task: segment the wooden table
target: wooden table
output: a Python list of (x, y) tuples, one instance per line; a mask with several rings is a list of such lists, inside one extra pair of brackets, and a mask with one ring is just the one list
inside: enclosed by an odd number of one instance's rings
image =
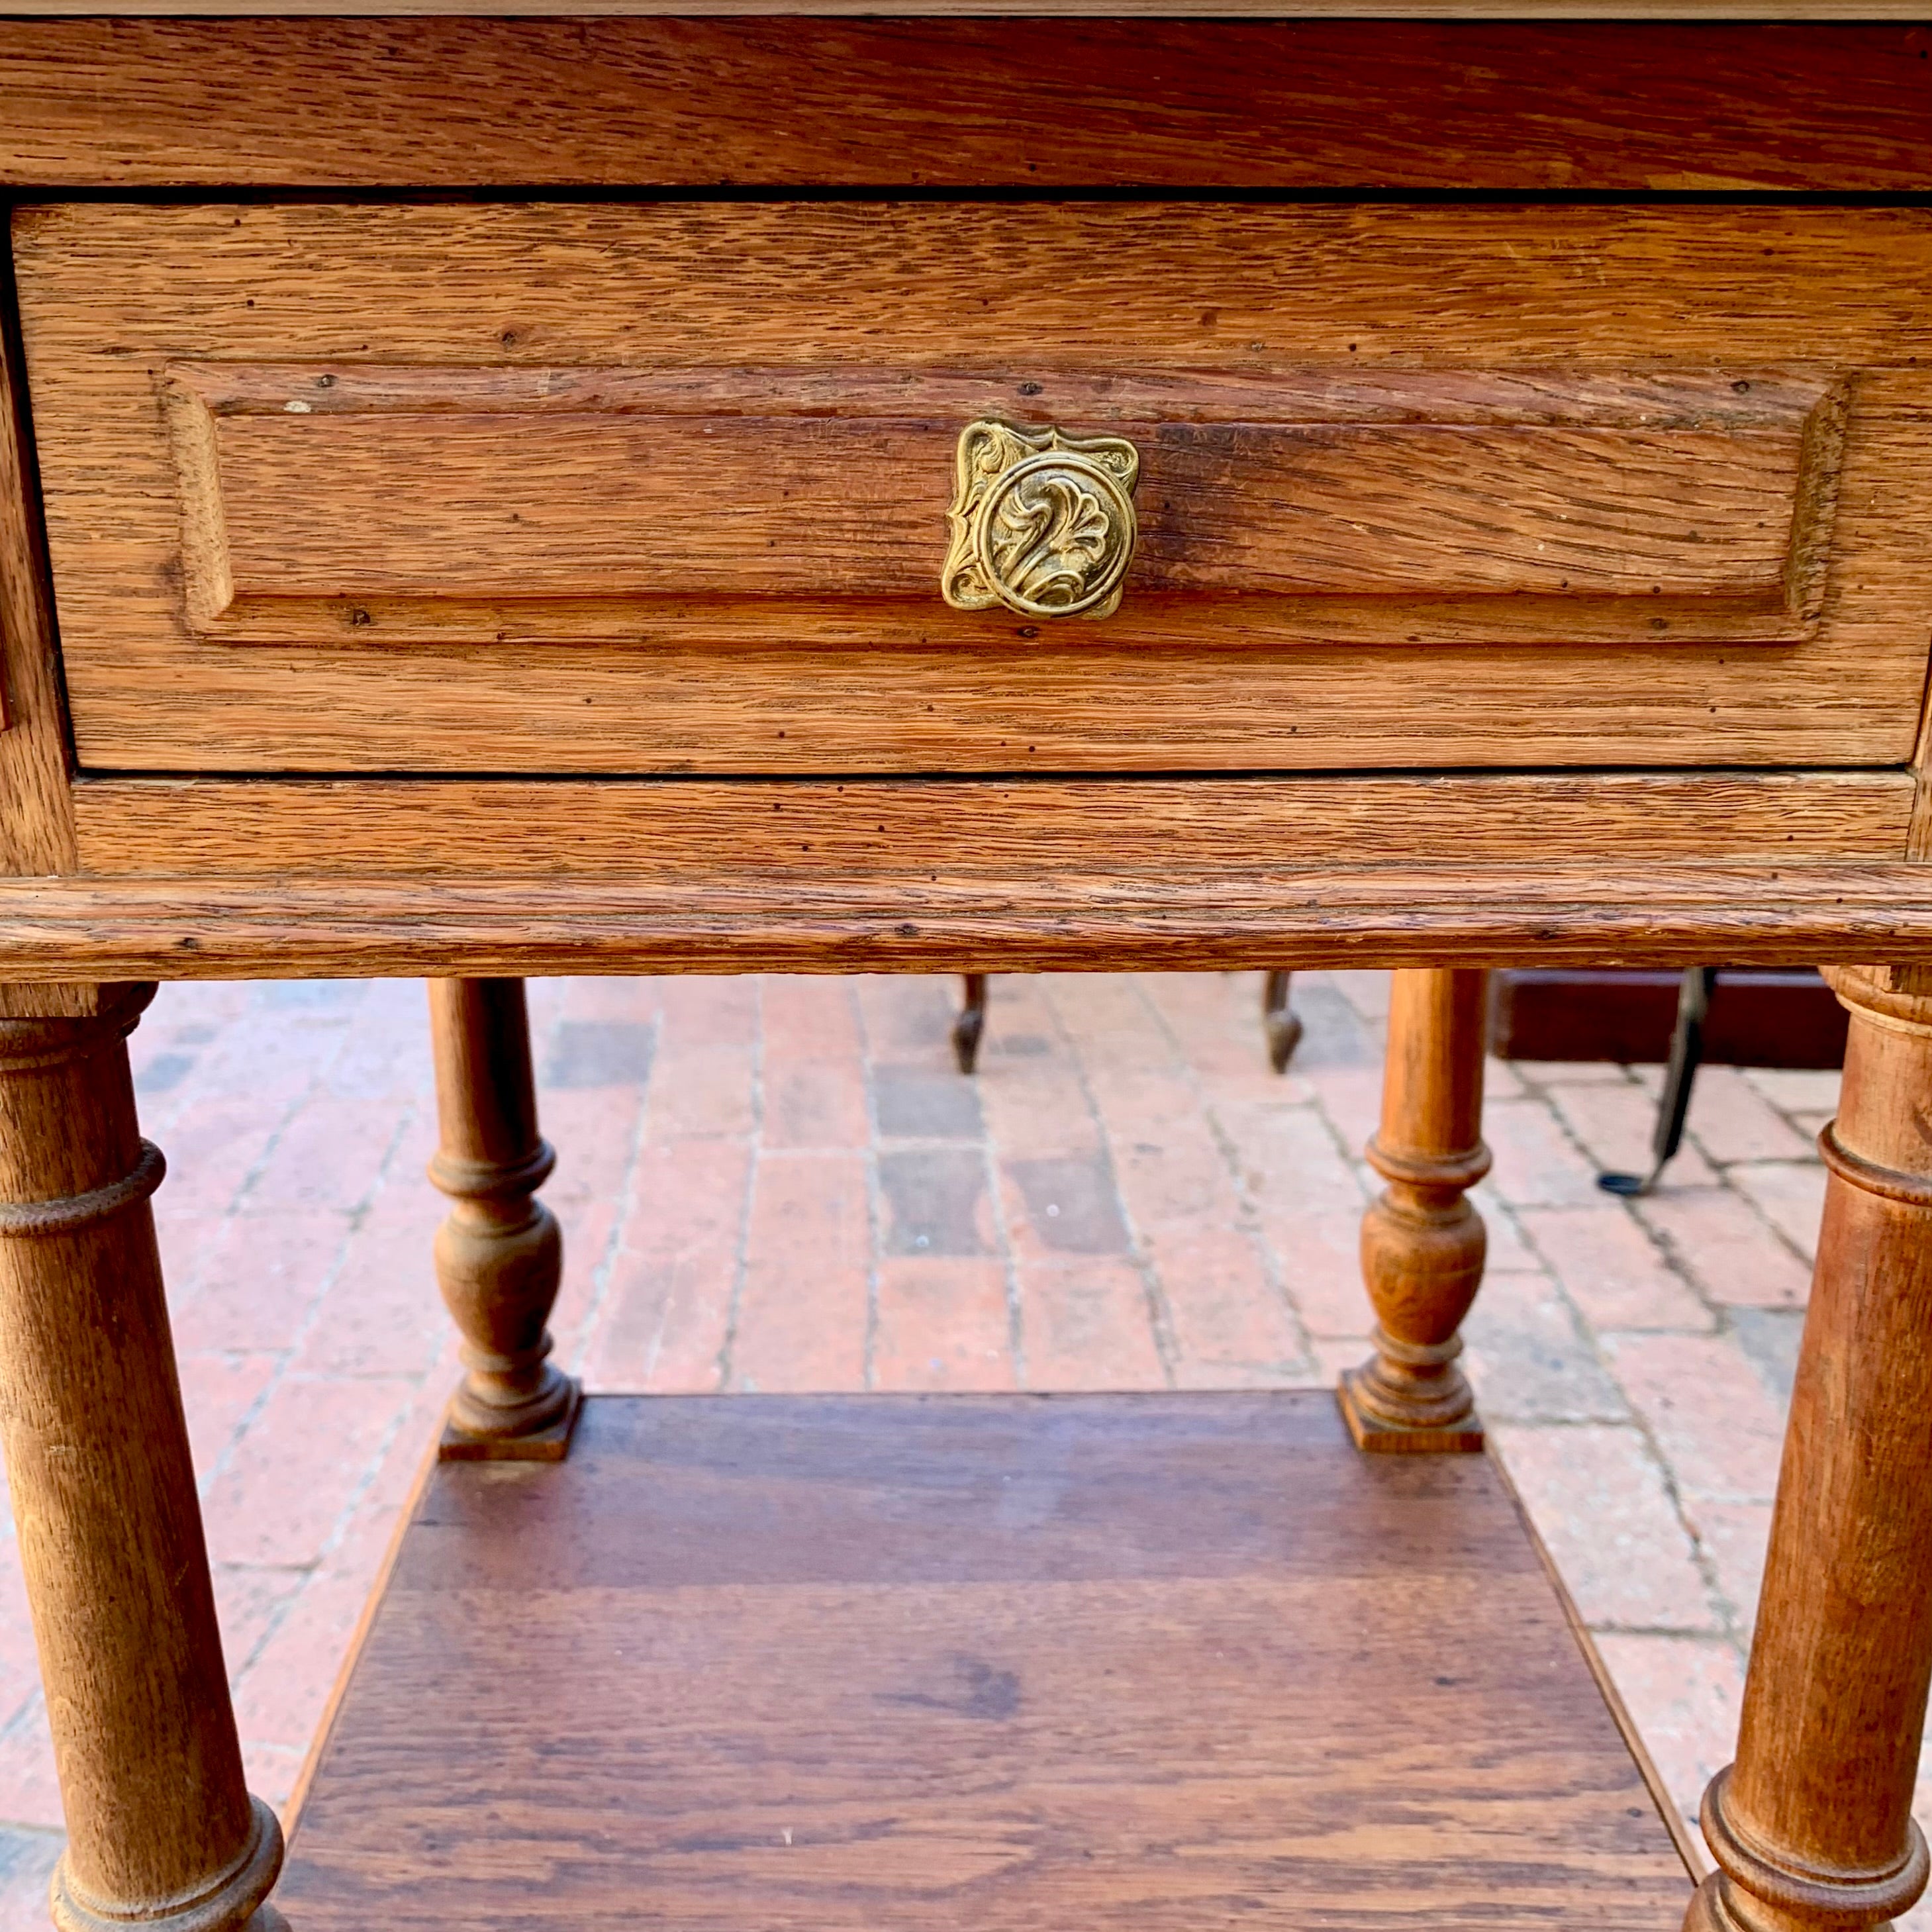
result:
[[(134, 4), (0, 20), (0, 175), (14, 201), (0, 385), (0, 1412), (71, 1838), (53, 1887), (58, 1925), (266, 1932), (284, 1844), (242, 1774), (148, 1210), (163, 1157), (138, 1135), (123, 1042), (159, 980), (246, 975), (428, 974), (442, 1104), (440, 1278), (469, 1372), (310, 1777), (279, 1897), (298, 1927), (694, 1927), (1593, 1925), (1814, 1932), (1882, 1924), (1927, 1882), (1910, 1805), (1932, 1658), (1932, 891), (1924, 712), (1932, 584), (1932, 33), (1904, 18), (1618, 20), (1139, 17), (652, 17), (639, 8), (385, 16)], [(1364, 1268), (1381, 1324), (1372, 1360), (1326, 1396), (589, 1402), (545, 1358), (559, 1265), (518, 976), (534, 973), (1339, 965), (1398, 968)], [(1456, 1359), (1482, 1265), (1481, 1028), (1487, 967), (1818, 962), (1852, 1014), (1844, 1100), (1737, 1756), (1704, 1807), (1715, 1872), (1690, 1893), (1668, 1812), (1490, 1462)]]

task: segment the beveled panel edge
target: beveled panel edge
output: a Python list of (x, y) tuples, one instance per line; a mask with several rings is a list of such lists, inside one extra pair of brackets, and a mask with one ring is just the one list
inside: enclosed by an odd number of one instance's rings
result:
[(1676, 428), (1786, 427), (1804, 423), (1822, 402), (1843, 405), (1846, 376), (1835, 364), (1738, 362), (1713, 368), (1634, 364), (1625, 369), (1526, 365), (1376, 368), (1330, 361), (1279, 368), (1246, 368), (1227, 361), (1122, 366), (1098, 350), (1085, 363), (1050, 358), (1016, 387), (1008, 361), (980, 368), (968, 354), (936, 355), (932, 364), (818, 363), (721, 365), (696, 360), (674, 363), (380, 362), (320, 356), (301, 360), (167, 358), (154, 379), (161, 396), (197, 401), (212, 416), (643, 414), (706, 416), (969, 418), (991, 412), (1039, 428), (1070, 412), (1084, 424), (1439, 424)]
[[(626, 588), (600, 568), (532, 580), (488, 568), (502, 522), (477, 523), (473, 500), (494, 501), (518, 463), (484, 489), (493, 427), (533, 416), (549, 419), (538, 446), (520, 445), (521, 460), (559, 454), (573, 434), (637, 436), (640, 424), (715, 418), (696, 441), (646, 460), (637, 475), (644, 495), (671, 489), (660, 464), (692, 464), (691, 492), (726, 489), (749, 516), (785, 479), (808, 489), (824, 461), (802, 454), (826, 418), (868, 420), (934, 446), (971, 418), (1084, 435), (1113, 424), (1146, 450), (1150, 495), (1156, 472), (1188, 476), (1192, 425), (1237, 424), (1244, 442), (1313, 439), (1297, 478), (1308, 543), (1300, 581), (1273, 582), (1235, 536), (1268, 506), (1252, 493), (1217, 545), (1184, 513), (1144, 532), (1154, 566), (1134, 580), (1136, 611), (1159, 632), (1208, 596), (1240, 596), (1228, 645), (1346, 637), (1367, 644), (1529, 637), (1553, 643), (1796, 643), (1811, 634), (1822, 610), (1852, 380), (1842, 371), (1742, 363), (1714, 370), (1516, 368), (1378, 371), (1318, 362), (1268, 375), (1231, 367), (1109, 369), (1103, 355), (1088, 367), (1046, 358), (1026, 382), (962, 360), (922, 367), (485, 364), (168, 360), (154, 382), (180, 487), (184, 605), (190, 630), (214, 642), (332, 645), (628, 640), (639, 632), (765, 640), (820, 601), (759, 580), (772, 546), (750, 539), (722, 574), (707, 543), (697, 577)], [(1361, 508), (1321, 460), (1323, 441), (1359, 434), (1369, 500), (1412, 500), (1411, 520), (1426, 522), (1438, 464), (1463, 434), (1502, 435), (1489, 460), (1558, 464), (1549, 512), (1499, 499), (1485, 524), (1517, 571), (1456, 583), (1454, 547), (1396, 544), (1382, 577), (1336, 567), (1332, 526)], [(362, 464), (382, 452), (408, 476), (428, 432), (442, 466), (472, 481), (434, 554), (461, 546), (478, 579), (460, 593), (429, 588), (422, 559), (389, 580), (364, 542), (334, 541), (324, 568), (300, 547), (256, 554), (262, 518), (248, 484), (286, 496), (268, 528), (314, 532), (371, 528), (329, 494), (338, 469), (310, 446), (338, 418), (353, 421)], [(1660, 495), (1705, 490), (1688, 541), (1626, 529), (1640, 552), (1616, 578), (1599, 563), (1602, 537), (1564, 550), (1570, 522), (1588, 525), (1595, 488), (1562, 468), (1566, 446), (1622, 433), (1636, 440), (1616, 464), (1655, 465)], [(912, 590), (930, 574), (926, 560), (888, 550), (864, 586), (826, 582), (826, 611), (876, 614), (883, 645), (926, 643), (934, 615)], [(608, 543), (638, 534), (596, 490), (574, 506)], [(1772, 536), (1783, 517), (1783, 562), (1754, 578), (1731, 552)], [(769, 479), (730, 434), (746, 418), (770, 440)], [(792, 526), (775, 554), (788, 559), (809, 532)], [(1464, 486), (1480, 494), (1484, 464), (1468, 458)], [(1756, 524), (1742, 493), (1752, 483), (1765, 492)], [(1729, 497), (1704, 472), (1722, 458)], [(248, 434), (237, 482), (232, 437)]]
[(0, 240), (0, 870), (22, 872), (66, 871), (75, 864), (68, 721), (58, 662), (28, 394), (9, 254)]
[(1712, 1867), (1699, 1835), (1680, 1810), (1604, 1660), (1592, 1633), (1501, 1456), (1492, 1454), (1488, 1459), (1520, 1521), (1579, 1649), (1692, 1885), (1699, 1884)]
[(346, 1642), (325, 1703), (282, 1810), (286, 1838), (292, 1843), (307, 1802), (376, 1621), (386, 1600), (405, 1542), (442, 1465), (439, 1454), (440, 1426), (427, 1431), (419, 1444), (416, 1465), (370, 1581), (368, 1593)]
[(1932, 963), (1932, 868), (1902, 862), (1811, 866), (1386, 868), (1147, 880), (1070, 875), (1010, 886), (992, 879), (952, 887), (876, 879), (670, 887), (631, 883), (416, 880), (12, 880), (0, 883), (0, 981), (659, 974), (1204, 970), (1537, 964), (1681, 967), (1718, 958), (1738, 964)]

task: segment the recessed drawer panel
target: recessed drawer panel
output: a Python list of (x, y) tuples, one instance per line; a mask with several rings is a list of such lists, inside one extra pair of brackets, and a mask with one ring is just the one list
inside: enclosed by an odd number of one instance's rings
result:
[[(1059, 422), (1130, 440), (1140, 457), (1129, 624), (1245, 644), (1330, 634), (1406, 642), (1424, 598), (1436, 635), (1528, 632), (1554, 639), (1797, 639), (1816, 610), (1844, 399), (1831, 384), (1773, 372), (1598, 380), (1559, 373), (1510, 380), (1474, 374), (1131, 383), (1074, 371), (1023, 386), (926, 372), (278, 366), (175, 364), (164, 378), (184, 507), (186, 614), (199, 634), (243, 640), (394, 642), (496, 633), (626, 640), (644, 626), (702, 640), (730, 603), (733, 628), (784, 641), (800, 603), (823, 601), (875, 626), (881, 644), (917, 640), (933, 620), (961, 424), (988, 418)], [(1204, 600), (1217, 605), (1205, 627), (1188, 621)]]
[[(651, 772), (1084, 770), (1898, 763), (1909, 755), (1932, 634), (1932, 216), (1917, 209), (738, 203), (680, 205), (36, 208), (16, 214), (17, 272), (66, 671), (80, 754), (91, 769)], [(1082, 616), (1066, 583), (1105, 552), (1118, 580)]]

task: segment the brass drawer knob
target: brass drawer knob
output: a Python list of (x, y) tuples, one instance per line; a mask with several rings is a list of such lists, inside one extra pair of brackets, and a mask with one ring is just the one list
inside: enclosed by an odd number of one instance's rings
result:
[(1139, 476), (1139, 452), (1124, 437), (1070, 440), (1054, 428), (1029, 431), (989, 419), (970, 424), (961, 434), (957, 449), (956, 495), (949, 514), (952, 536), (941, 584), (946, 601), (956, 608), (975, 610), (999, 604), (1025, 617), (1106, 616), (1118, 608), (1137, 535), (1132, 494)]

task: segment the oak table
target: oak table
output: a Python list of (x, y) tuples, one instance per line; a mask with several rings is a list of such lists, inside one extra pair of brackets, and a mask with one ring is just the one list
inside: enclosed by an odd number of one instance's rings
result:
[[(1928, 1878), (1910, 1804), (1932, 1657), (1932, 813), (1924, 713), (1932, 611), (1932, 40), (1906, 9), (1522, 7), (1511, 20), (1409, 0), (1390, 19), (1288, 17), (1235, 0), (707, 17), (629, 7), (101, 4), (0, 19), (0, 182), (10, 200), (0, 400), (0, 1418), (70, 1836), (52, 1898), (66, 1932), (363, 1928), (1359, 1926), (1850, 1932), (1903, 1912)], [(536, 973), (1324, 966), (1397, 968), (1364, 1268), (1378, 1336), (1340, 1395), (589, 1401), (546, 1358), (558, 1270), (520, 976)], [(1456, 1333), (1480, 1283), (1483, 976), (1490, 966), (1677, 965), (1816, 962), (1852, 1016), (1822, 1237), (1736, 1760), (1706, 1798), (1704, 1880), (1481, 1441)], [(137, 1132), (124, 1042), (158, 980), (256, 974), (428, 976), (450, 1214), (435, 1259), (469, 1366), (308, 1778), (291, 1844), (243, 1782), (148, 1206), (164, 1164)]]

